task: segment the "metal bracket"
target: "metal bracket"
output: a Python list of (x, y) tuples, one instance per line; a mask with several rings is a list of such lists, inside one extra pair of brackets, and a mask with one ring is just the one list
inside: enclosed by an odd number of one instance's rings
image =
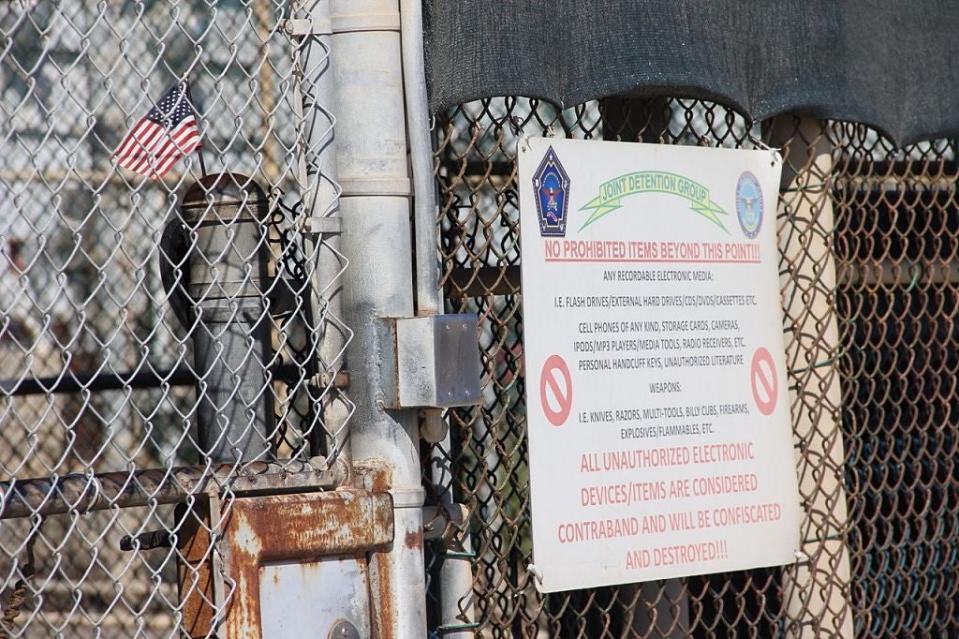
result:
[(409, 197), (412, 192), (410, 178), (378, 177), (359, 177), (357, 178), (340, 178), (338, 182), (342, 190), (340, 197), (361, 196), (384, 196)]
[(381, 12), (342, 14), (336, 14), (331, 17), (332, 28), (335, 33), (374, 31), (400, 31), (401, 27), (400, 15), (398, 11), (386, 11)]
[(480, 373), (481, 369), (477, 332), (477, 316), (473, 314), (445, 314), (434, 316), (394, 320), (397, 371), (396, 392), (392, 407), (399, 408), (430, 407), (441, 408), (479, 404), (481, 400)]
[(341, 33), (375, 31), (400, 31), (401, 27), (400, 16), (399, 12), (342, 14), (334, 15), (328, 20), (304, 19), (288, 19), (283, 22), (283, 29), (290, 37), (298, 37), (322, 35), (331, 35), (335, 33)]
[(342, 219), (338, 216), (334, 217), (310, 217), (305, 219), (303, 223), (303, 233), (316, 234), (330, 235), (341, 234), (342, 230)]
[(327, 20), (303, 19), (288, 19), (283, 22), (283, 29), (290, 37), (301, 37), (315, 35), (331, 35), (333, 31), (331, 22)]

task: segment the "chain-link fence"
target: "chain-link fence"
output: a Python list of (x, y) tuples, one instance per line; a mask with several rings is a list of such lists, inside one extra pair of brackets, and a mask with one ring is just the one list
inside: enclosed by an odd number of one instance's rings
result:
[[(471, 518), (460, 530), (453, 554), (468, 554), (474, 563), (473, 592), (458, 601), (465, 621), (474, 612), (481, 637), (611, 637), (950, 636), (956, 633), (957, 503), (954, 468), (955, 369), (956, 237), (954, 144), (941, 141), (898, 150), (868, 127), (786, 117), (751, 126), (736, 113), (711, 103), (691, 100), (610, 98), (563, 110), (538, 100), (511, 97), (462, 104), (437, 118), (435, 168), (441, 200), (438, 228), (447, 310), (477, 312), (481, 318), (484, 403), (480, 408), (450, 411), (451, 443), (431, 452), (452, 467), (454, 497), (468, 506)], [(520, 232), (516, 175), (516, 142), (520, 134), (742, 148), (781, 147), (786, 161), (777, 224), (788, 375), (803, 510), (802, 557), (796, 565), (544, 596), (536, 592), (532, 576), (524, 387)], [(450, 550), (435, 549), (431, 564), (441, 565)]]
[[(473, 593), (460, 599), (462, 624), (431, 622), (436, 633), (472, 632), (491, 637), (604, 637), (951, 636), (958, 633), (959, 495), (954, 462), (956, 339), (956, 160), (952, 140), (897, 149), (865, 126), (791, 118), (753, 125), (725, 107), (694, 100), (610, 98), (563, 110), (541, 101), (510, 96), (462, 105), (436, 118), (436, 173), (441, 205), (437, 224), (446, 310), (479, 314), (484, 404), (447, 413), (451, 438), (426, 457), (451, 471), (453, 498), (467, 506), (470, 517), (455, 536), (427, 547), (431, 576), (444, 561), (469, 559), (473, 568)], [(222, 573), (218, 593), (201, 564), (218, 565), (217, 533), (233, 496), (258, 487), (314, 489), (333, 486), (351, 413), (343, 355), (351, 333), (341, 320), (338, 279), (347, 265), (336, 236), (316, 220), (333, 212), (339, 188), (319, 168), (335, 122), (314, 91), (329, 54), (321, 38), (295, 35), (286, 19), (306, 17), (314, 3), (273, 0), (97, 2), (23, 2), (0, 4), (0, 205), (0, 599), (0, 637), (162, 637), (211, 635), (234, 584)], [(515, 151), (519, 134), (730, 147), (782, 147), (786, 162), (778, 219), (785, 342), (804, 523), (802, 557), (792, 566), (549, 595), (538, 595), (527, 567), (531, 559)], [(193, 155), (160, 180), (148, 180), (116, 167), (112, 155), (124, 135), (172, 83), (189, 78), (202, 126), (207, 177)], [(444, 490), (428, 472), (428, 494)]]
[[(288, 35), (285, 19), (305, 16), (311, 7), (273, 0), (100, 2), (4, 2), (0, 8), (0, 201), (4, 212), (0, 229), (0, 637), (172, 637), (188, 631), (205, 637), (195, 618), (220, 614), (232, 587), (226, 574), (224, 593), (213, 593), (199, 564), (216, 560), (216, 544), (185, 548), (197, 529), (216, 532), (222, 523), (205, 502), (212, 495), (222, 513), (239, 489), (270, 484), (282, 473), (283, 486), (328, 486), (352, 408), (344, 393), (348, 378), (340, 366), (350, 334), (340, 318), (336, 283), (346, 264), (333, 235), (311, 232), (310, 222), (333, 212), (337, 187), (316, 168), (334, 121), (310, 90), (328, 54), (320, 39)], [(173, 83), (189, 80), (200, 125), (207, 175), (202, 175), (196, 154), (156, 181), (117, 167), (113, 154), (124, 136)]]

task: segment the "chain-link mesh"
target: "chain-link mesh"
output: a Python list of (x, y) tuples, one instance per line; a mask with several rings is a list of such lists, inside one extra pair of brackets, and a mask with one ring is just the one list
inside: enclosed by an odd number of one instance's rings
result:
[[(898, 151), (868, 127), (786, 117), (752, 127), (733, 111), (705, 101), (610, 98), (563, 110), (533, 99), (503, 98), (463, 104), (437, 118), (436, 174), (442, 201), (438, 224), (447, 310), (480, 314), (484, 401), (480, 407), (450, 411), (451, 444), (434, 446), (433, 457), (450, 463), (454, 496), (472, 514), (457, 536), (473, 560), (473, 593), (458, 600), (464, 623), (473, 611), (481, 637), (609, 637), (950, 636), (956, 633), (956, 500), (952, 457), (957, 443), (949, 428), (956, 409), (954, 343), (956, 222), (953, 147), (941, 141)], [(742, 148), (782, 147), (785, 164), (777, 224), (786, 351), (803, 520), (802, 555), (796, 565), (547, 595), (538, 594), (528, 569), (531, 557), (520, 278), (520, 238), (515, 147), (520, 134)], [(436, 547), (430, 563), (440, 565), (449, 549)]]
[[(350, 334), (338, 314), (338, 279), (347, 264), (332, 235), (310, 232), (310, 220), (333, 213), (336, 198), (319, 201), (317, 184), (336, 194), (339, 188), (317, 170), (317, 157), (332, 132), (332, 117), (309, 90), (328, 53), (317, 38), (289, 36), (284, 20), (306, 15), (310, 8), (279, 0), (70, 2), (5, 2), (0, 5), (0, 204), (0, 608), (0, 637), (174, 637), (188, 630), (191, 598), (221, 614), (230, 592), (229, 578), (216, 598), (196, 577), (182, 547), (192, 521), (215, 532), (221, 521), (198, 506), (210, 497), (226, 513), (236, 479), (282, 473), (288, 483), (326, 484), (352, 409), (341, 364)], [(188, 78), (203, 136), (206, 179), (194, 153), (157, 181), (118, 168), (111, 156), (125, 135), (171, 85)]]
[[(480, 314), (484, 404), (449, 412), (450, 443), (433, 447), (431, 458), (449, 461), (454, 496), (471, 515), (454, 540), (430, 548), (431, 570), (447, 558), (473, 560), (473, 591), (459, 605), (474, 612), (481, 637), (951, 636), (957, 634), (958, 499), (953, 468), (955, 399), (956, 236), (954, 144), (944, 141), (898, 150), (865, 126), (788, 119), (752, 126), (730, 110), (701, 101), (610, 98), (563, 110), (533, 99), (504, 98), (461, 105), (437, 119), (436, 172), (442, 201), (438, 223), (446, 310)], [(0, 4), (0, 204), (0, 637), (174, 637), (189, 629), (198, 599), (219, 615), (230, 593), (210, 593), (194, 566), (218, 551), (182, 547), (190, 527), (216, 532), (239, 479), (282, 473), (282, 487), (326, 485), (351, 412), (341, 358), (350, 334), (339, 318), (336, 282), (346, 265), (334, 234), (310, 232), (310, 220), (332, 213), (338, 188), (316, 168), (334, 120), (312, 89), (328, 53), (319, 38), (289, 36), (284, 20), (310, 11), (282, 0), (41, 2), (20, 1)], [(531, 560), (515, 152), (518, 132), (569, 137), (752, 148), (766, 144), (783, 148), (786, 164), (778, 221), (785, 339), (803, 519), (803, 555), (796, 565), (542, 596), (526, 569)], [(227, 178), (202, 183), (190, 212), (180, 210), (188, 187), (202, 177), (195, 154), (158, 182), (116, 168), (110, 157), (124, 135), (174, 81), (189, 77), (202, 124), (207, 171)], [(203, 435), (199, 422), (228, 410), (241, 430), (225, 438), (216, 419)], [(203, 229), (223, 228), (233, 253), (210, 251)], [(461, 625), (433, 626), (443, 634), (473, 626), (467, 613)], [(239, 267), (239, 280), (216, 280), (229, 267)], [(256, 231), (241, 238), (240, 222), (251, 219)], [(230, 342), (230, 350), (209, 350), (197, 344)]]

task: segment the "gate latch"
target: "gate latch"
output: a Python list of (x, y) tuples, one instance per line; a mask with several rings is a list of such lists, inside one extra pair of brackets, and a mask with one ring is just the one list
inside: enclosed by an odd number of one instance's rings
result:
[(395, 408), (433, 407), (442, 408), (480, 404), (480, 374), (481, 368), (478, 340), (478, 323), (476, 314), (443, 314), (433, 316), (396, 319), (394, 324), (396, 351), (396, 367), (397, 375)]

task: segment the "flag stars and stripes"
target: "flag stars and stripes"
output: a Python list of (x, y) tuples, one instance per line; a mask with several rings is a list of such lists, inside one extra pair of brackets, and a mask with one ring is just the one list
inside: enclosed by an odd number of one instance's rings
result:
[(186, 82), (179, 82), (170, 88), (147, 114), (136, 123), (120, 144), (114, 154), (118, 165), (139, 174), (160, 179), (182, 158), (201, 146), (201, 136), (195, 112), (189, 98), (189, 90)]

